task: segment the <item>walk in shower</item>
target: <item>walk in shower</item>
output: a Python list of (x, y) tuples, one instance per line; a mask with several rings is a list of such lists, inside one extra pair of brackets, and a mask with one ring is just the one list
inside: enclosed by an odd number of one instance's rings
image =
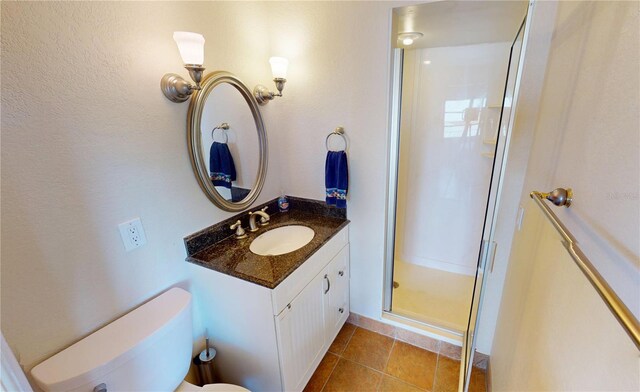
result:
[[(496, 2), (492, 1), (466, 2), (444, 1), (394, 9), (392, 93), (389, 188), (387, 224), (385, 291), (385, 312), (449, 339), (466, 342), (467, 338), (473, 338), (485, 264), (491, 258), (493, 222), (500, 191), (500, 179), (509, 138), (510, 122), (524, 33), (524, 20), (528, 7), (527, 1)], [(471, 339), (464, 350), (471, 351)]]

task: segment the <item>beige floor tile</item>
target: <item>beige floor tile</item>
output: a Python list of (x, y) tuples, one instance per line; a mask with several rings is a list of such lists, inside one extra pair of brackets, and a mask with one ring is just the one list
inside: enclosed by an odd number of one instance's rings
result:
[(316, 370), (307, 384), (304, 389), (305, 392), (320, 392), (329, 378), (339, 360), (338, 356), (331, 353), (327, 353), (321, 361)]
[[(438, 363), (436, 373), (436, 378), (434, 388), (434, 392), (457, 392), (460, 379), (460, 362), (441, 355), (438, 359)], [(469, 385), (469, 392), (486, 392), (486, 379), (484, 371), (481, 369), (474, 367), (472, 370), (471, 381)]]
[(375, 391), (379, 385), (383, 374), (351, 361), (341, 358), (332, 373), (324, 388), (323, 392), (335, 392), (339, 391), (352, 392), (362, 391), (367, 392)]
[(411, 385), (404, 382), (398, 379), (385, 375), (384, 374), (382, 382), (380, 386), (379, 391), (384, 392), (419, 392), (424, 390)]
[(484, 370), (475, 367), (472, 369), (471, 380), (469, 387), (469, 392), (487, 392), (486, 381), (486, 374)]
[(383, 335), (364, 329), (358, 327), (355, 331), (342, 355), (343, 357), (380, 371), (384, 370), (386, 364), (393, 344), (393, 339)]
[(390, 356), (385, 372), (408, 383), (430, 391), (433, 385), (437, 359), (437, 354), (400, 341), (396, 341)]
[(457, 392), (458, 390), (460, 371), (460, 362), (441, 355), (438, 360), (435, 383), (433, 388), (434, 392)]
[(356, 326), (349, 323), (345, 323), (332, 343), (328, 350), (333, 353), (341, 355), (345, 349), (355, 330)]

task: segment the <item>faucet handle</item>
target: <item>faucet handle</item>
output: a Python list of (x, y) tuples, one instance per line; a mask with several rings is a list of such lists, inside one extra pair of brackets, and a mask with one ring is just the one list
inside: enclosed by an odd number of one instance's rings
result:
[(267, 216), (261, 216), (261, 218), (259, 222), (260, 226), (264, 226), (268, 225), (270, 218), (269, 214), (265, 213), (268, 208), (268, 206), (266, 206), (259, 211), (261, 211)]
[(236, 231), (235, 234), (236, 239), (242, 239), (247, 237), (247, 235), (241, 224), (241, 220), (237, 220), (233, 225), (230, 225), (230, 229)]

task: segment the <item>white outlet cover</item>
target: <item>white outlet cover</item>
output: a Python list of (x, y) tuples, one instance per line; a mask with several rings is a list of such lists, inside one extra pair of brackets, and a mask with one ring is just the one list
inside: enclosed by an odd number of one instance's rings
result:
[(120, 224), (118, 226), (123, 243), (126, 251), (128, 252), (138, 248), (146, 244), (147, 242), (143, 227), (141, 223), (140, 218), (135, 218), (131, 220)]

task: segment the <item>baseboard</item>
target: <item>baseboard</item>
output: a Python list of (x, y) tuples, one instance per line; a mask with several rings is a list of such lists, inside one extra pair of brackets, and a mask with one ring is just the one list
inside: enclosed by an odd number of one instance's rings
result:
[(487, 363), (486, 374), (485, 378), (486, 384), (486, 388), (487, 392), (491, 392), (492, 390), (492, 377), (490, 361), (488, 359)]
[[(462, 354), (461, 342), (453, 340), (447, 341), (434, 337), (434, 334), (427, 335), (423, 333), (418, 333), (411, 330), (370, 318), (351, 312), (347, 320), (347, 322), (362, 328), (390, 337), (455, 360), (461, 360)], [(486, 371), (489, 363), (489, 356), (476, 351), (474, 355), (473, 366)]]

